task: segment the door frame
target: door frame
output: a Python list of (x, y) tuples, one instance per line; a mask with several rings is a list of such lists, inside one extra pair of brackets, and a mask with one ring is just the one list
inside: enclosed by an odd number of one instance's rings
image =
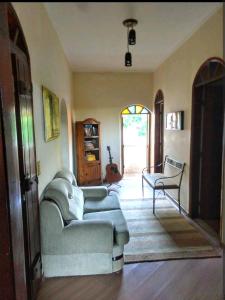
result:
[[(191, 125), (191, 130), (190, 153), (190, 162), (189, 185), (190, 192), (189, 197), (189, 213), (191, 218), (196, 218), (198, 215), (198, 206), (199, 184), (198, 179), (200, 175), (199, 172), (198, 159), (199, 155), (198, 154), (197, 147), (199, 147), (199, 138), (200, 134), (198, 126), (200, 119), (199, 108), (201, 104), (197, 101), (198, 97), (197, 93), (200, 93), (200, 88), (204, 88), (208, 84), (216, 81), (222, 78), (225, 80), (225, 75), (214, 77), (209, 71), (210, 66), (210, 62), (216, 62), (223, 66), (223, 70), (225, 73), (225, 64), (224, 60), (218, 57), (210, 57), (201, 65), (194, 79), (192, 87), (192, 102)], [(224, 176), (225, 168), (224, 170), (225, 154), (225, 107), (224, 105), (223, 118), (223, 134), (222, 165), (221, 188), (221, 194), (220, 217), (220, 230), (219, 234), (221, 240), (222, 238), (222, 216), (224, 191)], [(225, 104), (224, 98), (225, 96), (223, 92), (223, 100)], [(205, 74), (209, 77), (207, 79)], [(206, 72), (208, 67), (208, 73)]]
[[(156, 94), (155, 99), (154, 107), (155, 117), (155, 127), (154, 146), (154, 165), (161, 163), (163, 163), (164, 157), (164, 95), (161, 89), (159, 89)], [(156, 114), (157, 106), (159, 105), (162, 104), (163, 106), (162, 119), (162, 126), (158, 126), (160, 124), (160, 113), (158, 114)], [(162, 172), (162, 166), (158, 167), (155, 166), (154, 168), (154, 172)], [(159, 137), (161, 134), (162, 142), (162, 152), (160, 152), (160, 148)]]
[[(148, 115), (147, 124), (147, 147), (146, 151), (147, 157), (147, 169), (148, 173), (150, 171), (151, 159), (151, 119), (151, 112), (145, 105), (139, 104), (130, 104), (121, 110), (120, 117), (120, 123), (121, 141), (121, 161), (120, 172), (123, 177), (124, 173), (124, 145), (123, 126), (123, 122), (122, 111), (126, 108), (137, 105), (143, 106), (148, 112), (147, 117)], [(134, 112), (133, 114), (135, 114)]]

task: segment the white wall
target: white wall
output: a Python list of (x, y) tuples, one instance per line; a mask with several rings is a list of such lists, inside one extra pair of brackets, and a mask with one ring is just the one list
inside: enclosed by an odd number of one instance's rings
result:
[(29, 51), (31, 64), (31, 72), (33, 87), (34, 121), (35, 126), (36, 148), (37, 159), (41, 164), (41, 174), (39, 178), (39, 195), (48, 182), (52, 179), (54, 175), (61, 167), (61, 154), (60, 137), (54, 140), (46, 143), (44, 139), (44, 124), (43, 113), (42, 92), (41, 87), (44, 85), (56, 94), (60, 100), (64, 98), (68, 109), (68, 119), (69, 123), (68, 127), (69, 137), (69, 156), (70, 166), (72, 169), (72, 134), (71, 125), (72, 79), (72, 73), (66, 59), (57, 35), (52, 26), (43, 5), (39, 3), (12, 3), (14, 7), (22, 26)]
[(153, 87), (155, 96), (158, 89), (162, 89), (164, 96), (164, 108), (165, 116), (167, 112), (183, 110), (185, 115), (184, 130), (182, 131), (174, 131), (164, 130), (164, 153), (171, 155), (178, 159), (186, 163), (185, 171), (182, 186), (182, 195), (181, 199), (182, 205), (189, 212), (189, 176), (190, 154), (191, 122), (192, 94), (192, 86), (196, 73), (203, 62), (210, 57), (223, 57), (223, 26), (222, 9), (221, 9), (216, 13), (204, 24), (175, 52), (154, 72), (154, 82)]
[(77, 122), (90, 117), (94, 118), (101, 122), (101, 138), (102, 160), (102, 168), (103, 178), (105, 175), (105, 167), (108, 162), (108, 153), (106, 149), (107, 145), (111, 146), (111, 150), (114, 162), (120, 165), (121, 150), (120, 146), (121, 140), (121, 133), (120, 114), (122, 109), (129, 105), (139, 103), (151, 109), (152, 97), (152, 73), (74, 73), (74, 111)]

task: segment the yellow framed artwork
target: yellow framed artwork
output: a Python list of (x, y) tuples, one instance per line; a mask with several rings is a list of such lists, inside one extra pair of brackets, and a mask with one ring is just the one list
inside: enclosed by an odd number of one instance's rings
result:
[(46, 88), (47, 87), (42, 86), (42, 91), (43, 103), (44, 113), (45, 133), (45, 141), (48, 142), (57, 138), (60, 134), (60, 124), (59, 103), (59, 98), (52, 92)]

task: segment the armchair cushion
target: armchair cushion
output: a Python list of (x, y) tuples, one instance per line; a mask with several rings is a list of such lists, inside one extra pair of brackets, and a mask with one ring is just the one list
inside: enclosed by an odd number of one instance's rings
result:
[(78, 220), (82, 220), (83, 216), (83, 207), (84, 203), (83, 196), (83, 192), (77, 187), (72, 186), (69, 182), (61, 178), (56, 178), (49, 183), (45, 190), (44, 195), (44, 199), (50, 199), (55, 202), (58, 206), (61, 212), (64, 221)]
[(91, 197), (86, 198), (84, 204), (84, 213), (96, 212), (100, 211), (104, 211), (120, 209), (120, 204), (118, 196), (115, 194), (111, 194), (113, 195), (109, 195), (103, 198)]
[(114, 242), (119, 245), (123, 245), (128, 243), (129, 239), (129, 232), (128, 230), (126, 221), (121, 210), (114, 210), (110, 211), (104, 211), (92, 213), (87, 213), (83, 215), (84, 220), (105, 220), (111, 221), (114, 227)]

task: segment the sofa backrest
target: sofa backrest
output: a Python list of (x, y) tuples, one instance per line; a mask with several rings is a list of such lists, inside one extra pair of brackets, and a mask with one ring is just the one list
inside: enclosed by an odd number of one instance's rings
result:
[(72, 185), (77, 186), (77, 182), (75, 177), (73, 173), (69, 170), (67, 169), (64, 169), (60, 170), (60, 171), (56, 173), (54, 178), (62, 178), (66, 180), (72, 184)]
[(63, 220), (67, 222), (73, 220), (82, 220), (83, 218), (83, 211), (84, 201), (83, 194), (82, 190), (78, 187), (73, 186), (73, 185), (66, 180), (61, 178), (58, 178), (54, 179), (49, 183), (45, 189), (44, 194), (44, 199), (49, 199), (55, 202), (59, 208), (62, 215)]

